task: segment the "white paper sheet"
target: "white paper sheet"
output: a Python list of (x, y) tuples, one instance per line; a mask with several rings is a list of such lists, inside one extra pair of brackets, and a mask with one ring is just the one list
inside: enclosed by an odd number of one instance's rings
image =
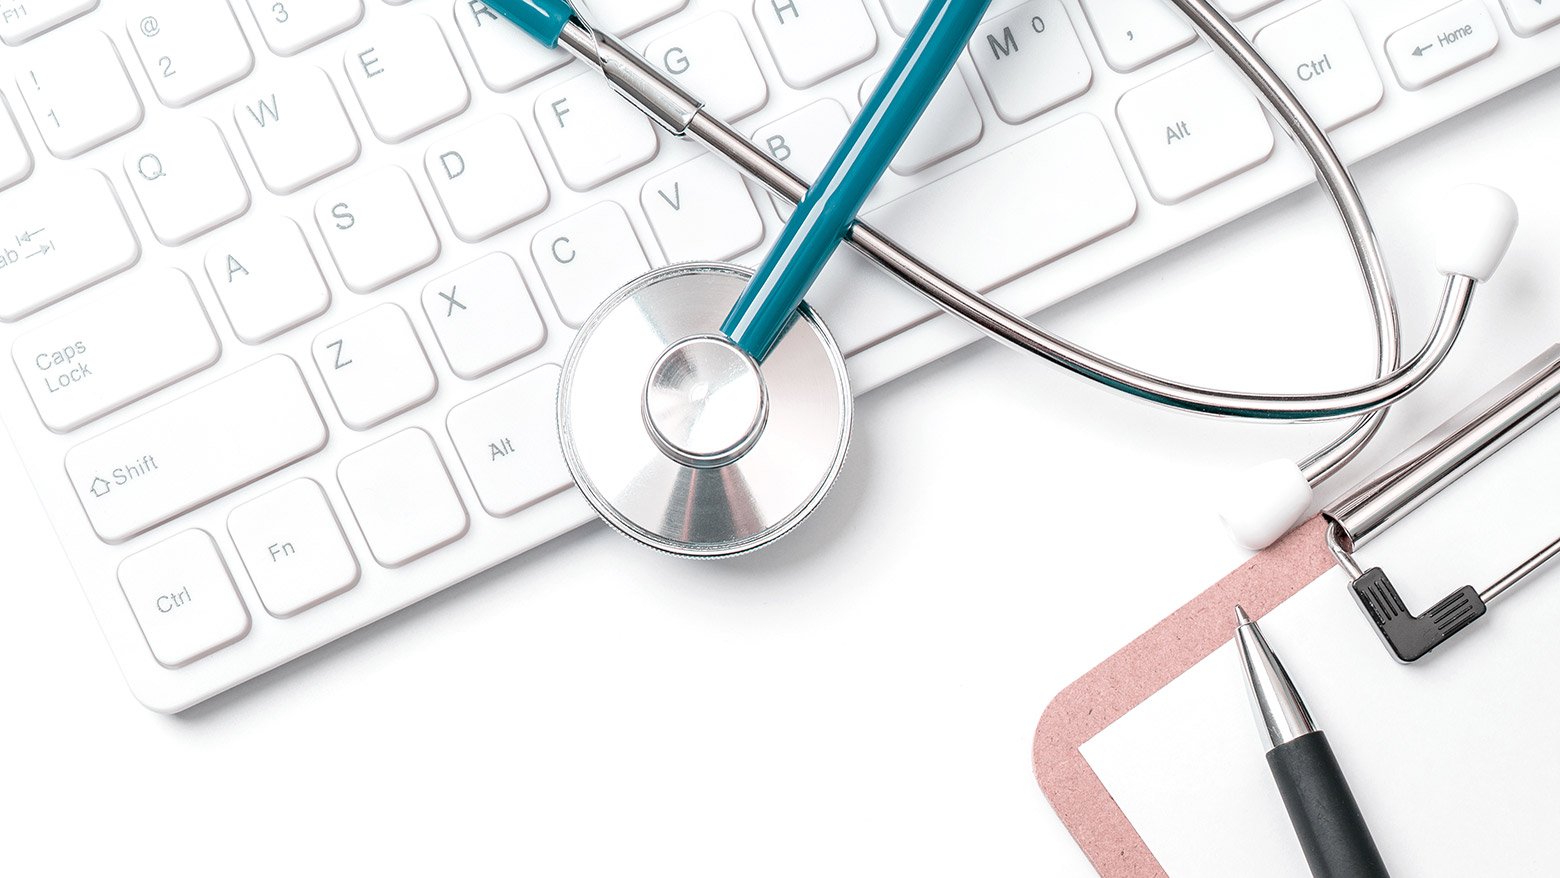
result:
[[(1394, 663), (1355, 604), (1340, 570), (1331, 571), (1261, 621), (1264, 632), (1290, 672), (1319, 725), (1328, 734), (1394, 877), (1453, 878), (1560, 875), (1560, 624), (1560, 569), (1550, 568), (1531, 579), (1440, 650), (1410, 667)], [(1307, 878), (1308, 872), (1267, 768), (1236, 654), (1228, 644), (1084, 745), (1082, 752), (1166, 870), (1174, 877)], [(1361, 552), (1366, 567), (1381, 565), (1398, 586), (1411, 610), (1419, 613), (1461, 584), (1485, 584), (1560, 533), (1560, 418), (1522, 439)]]

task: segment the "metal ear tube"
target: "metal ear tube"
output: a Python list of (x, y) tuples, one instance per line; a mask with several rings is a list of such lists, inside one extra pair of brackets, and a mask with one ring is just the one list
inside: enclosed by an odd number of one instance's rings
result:
[(1418, 616), (1410, 612), (1381, 568), (1363, 569), (1353, 557), (1362, 546), (1452, 484), (1560, 408), (1560, 345), (1556, 345), (1459, 413), (1323, 513), (1329, 523), (1327, 544), (1352, 580), (1351, 591), (1395, 659), (1405, 663), (1416, 661), (1486, 614), (1491, 603), (1560, 553), (1560, 538), (1555, 539), (1485, 588), (1464, 586)]

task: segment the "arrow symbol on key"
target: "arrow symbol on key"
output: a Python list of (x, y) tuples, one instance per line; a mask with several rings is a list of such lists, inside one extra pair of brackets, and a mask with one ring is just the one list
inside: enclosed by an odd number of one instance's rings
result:
[(1434, 48), (1434, 44), (1416, 47), (1412, 54), (1417, 57), (1421, 57), (1425, 52)]

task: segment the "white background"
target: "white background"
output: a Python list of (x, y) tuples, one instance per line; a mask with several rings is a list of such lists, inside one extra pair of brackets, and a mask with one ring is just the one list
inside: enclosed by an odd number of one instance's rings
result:
[[(1032, 779), (1028, 753), (1035, 721), (1060, 688), (1241, 561), (1208, 510), (1211, 487), (1232, 469), (1309, 449), (1325, 430), (1231, 425), (1168, 414), (1104, 392), (987, 343), (870, 394), (858, 408), (858, 438), (841, 485), (812, 522), (774, 549), (733, 563), (691, 563), (657, 556), (593, 525), (172, 719), (145, 711), (129, 696), (12, 448), (0, 445), (0, 705), (0, 853), (10, 874), (103, 874), (154, 863), (164, 874), (514, 872), (550, 875), (1091, 874)], [(1364, 309), (1341, 240), (1316, 193), (1306, 193), (1042, 315), (1045, 324), (1191, 379), (1300, 388), (1364, 375), (1370, 361)], [(1525, 220), (1510, 263), (1480, 300), (1462, 346), (1443, 374), (1398, 415), (1372, 459), (1381, 460), (1560, 337), (1560, 78), (1553, 74), (1358, 168), (1399, 281), (1411, 347), (1422, 339), (1439, 286), (1429, 272), (1437, 194), (1466, 179), (1494, 182), (1517, 195)]]

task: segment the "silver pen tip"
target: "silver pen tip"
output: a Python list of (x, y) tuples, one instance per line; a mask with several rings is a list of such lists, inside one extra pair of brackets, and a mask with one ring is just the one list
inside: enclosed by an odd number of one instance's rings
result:
[(1235, 608), (1235, 612), (1238, 625), (1242, 626), (1252, 624), (1252, 620), (1241, 606), (1237, 604)]

